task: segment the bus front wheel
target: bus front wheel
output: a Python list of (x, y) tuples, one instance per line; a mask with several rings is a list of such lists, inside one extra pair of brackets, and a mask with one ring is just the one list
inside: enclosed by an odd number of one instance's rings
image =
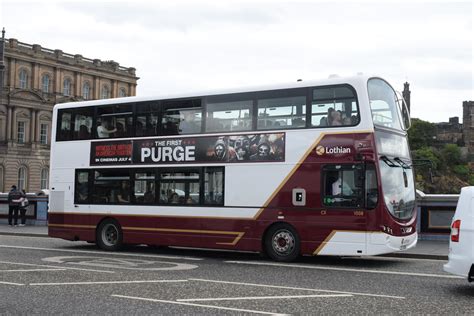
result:
[(269, 228), (265, 236), (265, 251), (273, 260), (283, 262), (289, 262), (295, 260), (299, 256), (300, 252), (300, 240), (298, 235), (296, 231), (292, 226), (285, 224), (277, 224)]
[(101, 249), (109, 251), (113, 251), (118, 250), (122, 247), (123, 243), (123, 235), (122, 230), (120, 224), (116, 220), (112, 219), (106, 219), (98, 227), (96, 236), (97, 244)]

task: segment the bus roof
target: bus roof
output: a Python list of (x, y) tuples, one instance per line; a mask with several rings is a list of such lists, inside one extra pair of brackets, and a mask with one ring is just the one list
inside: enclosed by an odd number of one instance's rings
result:
[(358, 75), (349, 77), (330, 76), (328, 79), (305, 81), (297, 81), (289, 83), (277, 84), (261, 86), (255, 86), (203, 91), (196, 91), (180, 94), (167, 94), (152, 96), (115, 98), (86, 101), (55, 104), (55, 109), (70, 108), (115, 104), (160, 100), (166, 100), (207, 96), (230, 94), (249, 92), (268, 91), (273, 90), (299, 88), (303, 88), (315, 86), (320, 86), (340, 84), (348, 84), (353, 85), (356, 83), (360, 83), (365, 84), (369, 78), (375, 77), (380, 78), (379, 76)]

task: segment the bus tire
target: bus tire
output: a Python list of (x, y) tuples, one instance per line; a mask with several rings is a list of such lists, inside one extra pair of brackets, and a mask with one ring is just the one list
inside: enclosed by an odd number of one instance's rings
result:
[(123, 233), (120, 224), (116, 220), (112, 219), (106, 219), (100, 224), (97, 230), (96, 237), (97, 245), (102, 249), (108, 251), (112, 251), (119, 250), (123, 245)]
[(300, 239), (295, 229), (291, 226), (287, 224), (280, 223), (272, 226), (269, 228), (265, 236), (264, 244), (265, 246), (265, 250), (269, 257), (276, 261), (283, 262), (289, 262), (295, 260), (300, 254)]

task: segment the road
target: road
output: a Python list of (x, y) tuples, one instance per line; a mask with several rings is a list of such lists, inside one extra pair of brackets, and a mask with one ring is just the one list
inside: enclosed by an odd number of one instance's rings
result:
[(441, 271), (444, 261), (400, 258), (374, 257), (353, 258), (325, 257), (305, 257), (293, 263), (278, 263), (262, 258), (257, 254), (168, 248), (154, 249), (143, 246), (129, 247), (123, 251), (114, 253), (100, 251), (94, 245), (81, 242), (70, 242), (57, 239), (11, 236), (0, 236), (0, 314), (197, 314), (250, 314), (408, 314), (474, 314), (474, 284)]

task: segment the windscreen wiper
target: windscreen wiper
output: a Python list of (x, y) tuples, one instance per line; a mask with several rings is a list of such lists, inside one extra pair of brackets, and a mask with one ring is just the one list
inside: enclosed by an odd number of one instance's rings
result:
[(409, 169), (412, 168), (401, 159), (399, 157), (395, 157), (394, 160), (399, 164), (400, 164), (401, 167), (405, 169)]
[(386, 163), (389, 167), (400, 167), (396, 164), (386, 156), (384, 155), (385, 156), (381, 156), (380, 159)]

